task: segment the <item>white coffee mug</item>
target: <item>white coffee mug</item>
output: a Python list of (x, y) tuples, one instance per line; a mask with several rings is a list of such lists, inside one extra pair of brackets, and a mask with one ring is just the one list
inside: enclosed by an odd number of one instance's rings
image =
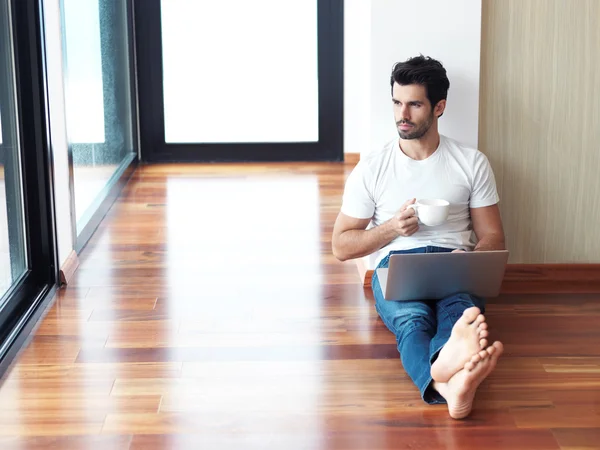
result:
[(413, 208), (415, 211), (415, 215), (421, 223), (427, 226), (437, 226), (443, 224), (446, 220), (449, 214), (450, 204), (448, 201), (440, 199), (424, 199), (418, 201), (414, 204), (408, 206), (408, 208)]

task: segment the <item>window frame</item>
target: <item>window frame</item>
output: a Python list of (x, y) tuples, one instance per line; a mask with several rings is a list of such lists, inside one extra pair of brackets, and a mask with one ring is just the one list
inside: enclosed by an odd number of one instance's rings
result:
[(211, 143), (165, 143), (165, 136), (162, 49), (161, 24), (161, 0), (134, 0), (139, 96), (139, 112), (141, 143), (141, 160), (149, 162), (171, 162), (176, 161), (195, 162), (244, 161), (343, 161), (343, 93), (344, 9), (343, 0), (317, 0), (318, 26), (318, 54), (319, 138), (317, 142)]
[(53, 157), (50, 142), (48, 94), (45, 59), (42, 0), (8, 0), (11, 13), (17, 107), (17, 122), (20, 145), (24, 212), (28, 267), (24, 275), (4, 295), (6, 302), (0, 313), (0, 375), (5, 371), (22, 346), (45, 309), (51, 301), (58, 286), (57, 240), (53, 191)]

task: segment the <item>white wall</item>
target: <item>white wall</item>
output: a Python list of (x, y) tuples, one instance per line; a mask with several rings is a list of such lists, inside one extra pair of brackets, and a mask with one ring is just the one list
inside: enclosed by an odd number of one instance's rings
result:
[(370, 79), (371, 75), (371, 0), (344, 0), (344, 153), (360, 153), (370, 147), (371, 105)]
[(65, 116), (65, 101), (63, 79), (63, 62), (59, 0), (43, 0), (44, 12), (47, 72), (50, 110), (51, 118), (50, 122), (51, 142), (54, 160), (54, 191), (55, 199), (59, 265), (62, 266), (73, 249), (69, 180), (68, 151), (68, 145)]
[(365, 154), (380, 147), (386, 142), (398, 136), (393, 118), (389, 80), (394, 63), (422, 53), (441, 61), (447, 70), (450, 83), (447, 109), (440, 121), (440, 132), (476, 148), (478, 139), (479, 89), (481, 20), (481, 0), (366, 0), (345, 0), (345, 13), (345, 152), (358, 152)]

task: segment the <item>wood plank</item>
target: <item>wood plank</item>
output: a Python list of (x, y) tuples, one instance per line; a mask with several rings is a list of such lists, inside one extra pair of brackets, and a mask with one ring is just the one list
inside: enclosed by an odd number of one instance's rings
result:
[(81, 343), (77, 341), (65, 342), (58, 343), (54, 342), (43, 342), (36, 336), (26, 348), (21, 353), (18, 360), (22, 364), (27, 364), (31, 363), (38, 364), (66, 364), (74, 362), (78, 355), (81, 347)]
[(113, 436), (103, 435), (91, 435), (75, 436), (70, 435), (66, 436), (34, 436), (30, 437), (20, 436), (0, 436), (0, 447), (4, 450), (53, 450), (57, 449), (64, 450), (79, 450), (83, 449), (90, 450), (126, 450), (130, 449), (133, 437), (129, 435), (117, 435)]
[(109, 379), (113, 380), (117, 378), (124, 379), (135, 378), (133, 379), (154, 378), (177, 378), (182, 376), (182, 363), (142, 363), (95, 364), (92, 371), (89, 366), (78, 364), (52, 365), (28, 364), (20, 364), (14, 368), (10, 375), (10, 379), (65, 379), (72, 380), (76, 379), (95, 380)]
[[(328, 428), (342, 433), (353, 432), (377, 432), (384, 433), (389, 429), (401, 430), (413, 427), (422, 429), (454, 427), (456, 422), (448, 417), (446, 408), (442, 405), (436, 405), (418, 414), (408, 411), (383, 411), (375, 418), (364, 417), (360, 411), (349, 412), (345, 411), (341, 414), (318, 413), (309, 415), (298, 413), (254, 413), (249, 414), (244, 411), (180, 413), (136, 414), (108, 414), (102, 433), (123, 433), (133, 429), (135, 434), (198, 433), (202, 434), (225, 433), (231, 430), (241, 434), (254, 433), (265, 435), (276, 429), (278, 433), (298, 435), (315, 432), (324, 422)], [(460, 423), (459, 427), (472, 428), (485, 423), (485, 429), (498, 429), (515, 427), (512, 416), (506, 411), (491, 410), (479, 412), (468, 421)]]
[(597, 428), (600, 423), (600, 412), (597, 407), (578, 405), (572, 406), (556, 406), (552, 408), (531, 408), (527, 410), (511, 410), (511, 414), (519, 428), (538, 428), (542, 429), (555, 428)]
[[(108, 413), (135, 413), (150, 414), (157, 413), (161, 402), (161, 396), (126, 396), (112, 397), (105, 395), (93, 395), (86, 392), (79, 396), (70, 396), (66, 405), (58, 401), (57, 397), (29, 398), (15, 398), (13, 402), (7, 400), (0, 411), (0, 424), (6, 419), (11, 420), (17, 415), (25, 416), (29, 419), (38, 418), (42, 419), (54, 415), (68, 421), (76, 417), (84, 417), (89, 420), (103, 421)], [(94, 407), (90, 408), (91, 403)]]
[(600, 441), (600, 427), (598, 426), (593, 428), (555, 428), (551, 430), (553, 434), (560, 446), (561, 450), (592, 450), (598, 448), (598, 444)]
[(577, 293), (600, 293), (600, 264), (550, 264), (508, 264), (502, 288), (502, 293), (562, 293), (566, 294)]
[(396, 344), (379, 344), (377, 345), (332, 345), (298, 346), (244, 347), (190, 347), (184, 348), (167, 346), (144, 348), (139, 347), (127, 348), (100, 348), (94, 349), (82, 348), (76, 359), (76, 363), (127, 362), (165, 362), (228, 361), (318, 361), (334, 359), (399, 359)]
[(546, 450), (559, 449), (550, 432), (538, 430), (515, 430), (505, 434), (502, 430), (493, 430), (464, 429), (451, 427), (422, 429), (408, 425), (400, 429), (348, 431), (338, 431), (286, 434), (275, 431), (263, 434), (256, 433), (250, 434), (231, 433), (189, 434), (179, 433), (167, 434), (135, 435), (130, 450), (159, 450), (167, 448), (186, 450), (205, 448), (224, 450), (278, 450), (282, 449), (293, 450), (315, 449), (319, 448), (353, 450), (381, 450), (407, 448), (434, 450), (462, 450), (469, 449), (504, 450), (508, 449), (523, 450)]

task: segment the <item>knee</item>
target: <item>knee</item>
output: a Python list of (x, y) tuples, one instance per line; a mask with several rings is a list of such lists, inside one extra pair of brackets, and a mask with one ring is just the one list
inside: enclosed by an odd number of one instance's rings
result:
[(464, 292), (455, 294), (442, 300), (446, 305), (460, 303), (466, 308), (474, 306), (478, 307), (481, 311), (483, 313), (485, 309), (485, 299), (478, 297), (468, 293)]
[(429, 332), (435, 330), (436, 327), (434, 318), (432, 314), (425, 310), (413, 310), (411, 311), (407, 311), (394, 317), (394, 327), (398, 332), (399, 337), (403, 337), (415, 331), (425, 331)]

